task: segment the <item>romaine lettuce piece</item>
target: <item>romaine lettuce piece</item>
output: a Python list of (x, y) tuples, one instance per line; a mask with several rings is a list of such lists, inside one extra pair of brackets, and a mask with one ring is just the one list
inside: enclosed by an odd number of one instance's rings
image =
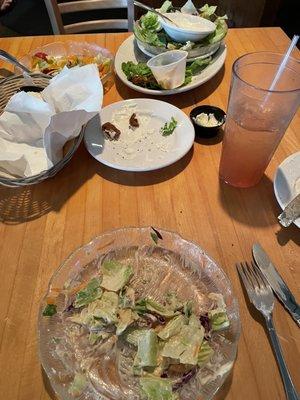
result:
[(119, 306), (122, 308), (133, 308), (135, 304), (135, 292), (133, 288), (131, 287), (127, 287), (122, 289), (119, 295)]
[(208, 361), (209, 361), (212, 356), (214, 352), (214, 351), (210, 345), (209, 345), (208, 341), (204, 340), (203, 339), (198, 355), (198, 366), (202, 366), (203, 365)]
[(101, 278), (94, 278), (90, 280), (90, 281), (84, 289), (79, 291), (76, 296), (74, 303), (74, 307), (77, 308), (87, 305), (92, 302), (100, 298), (103, 292), (100, 286), (101, 280)]
[(90, 332), (89, 337), (89, 342), (92, 346), (93, 345), (100, 341), (100, 340), (104, 340), (108, 338), (110, 335), (110, 333), (104, 332)]
[(222, 294), (216, 293), (211, 293), (207, 296), (214, 302), (214, 306), (213, 309), (208, 312), (208, 315), (211, 323), (212, 329), (213, 331), (217, 331), (226, 328), (230, 325), (226, 310), (226, 305), (223, 298)]
[(141, 390), (142, 397), (148, 400), (177, 400), (179, 395), (172, 393), (172, 384), (170, 380), (151, 376), (140, 378), (140, 382)]
[(144, 335), (147, 330), (148, 329), (140, 329), (129, 327), (123, 335), (124, 339), (130, 344), (131, 344), (136, 347), (138, 346), (138, 342), (140, 337)]
[(119, 320), (115, 327), (117, 327), (116, 334), (118, 336), (122, 334), (128, 326), (130, 326), (134, 321), (138, 319), (138, 315), (130, 309), (122, 309), (124, 310), (120, 310), (118, 316)]
[(143, 29), (152, 31), (156, 31), (160, 28), (160, 24), (157, 15), (152, 12), (148, 12), (140, 18), (140, 25), (142, 28)]
[(68, 391), (70, 395), (74, 397), (78, 397), (82, 394), (86, 387), (88, 382), (86, 377), (85, 374), (80, 373), (76, 373), (74, 377), (74, 379), (72, 383), (71, 383)]
[(212, 328), (212, 331), (218, 331), (226, 328), (230, 325), (228, 317), (226, 311), (224, 311), (216, 309), (208, 312), (208, 315), (210, 319)]
[(188, 325), (184, 325), (181, 330), (179, 334), (172, 337), (167, 341), (162, 351), (162, 356), (171, 358), (182, 364), (197, 365), (198, 361), (198, 353), (204, 337), (204, 330), (202, 327), (198, 329), (193, 326)]
[(215, 31), (203, 39), (203, 45), (212, 44), (219, 42), (226, 36), (228, 29), (228, 27), (226, 21), (228, 19), (226, 14), (225, 16), (219, 17), (218, 16), (214, 22), (216, 26), (216, 27)]
[(164, 1), (164, 2), (158, 11), (162, 13), (167, 13), (172, 6), (172, 2), (168, 0)]
[(186, 319), (183, 315), (180, 315), (170, 320), (158, 334), (158, 337), (163, 340), (166, 340), (175, 335), (179, 333), (184, 325), (185, 325)]
[(138, 341), (138, 348), (136, 356), (134, 360), (134, 367), (155, 367), (157, 364), (158, 344), (158, 340), (155, 331), (151, 329), (152, 330), (146, 330), (143, 334), (139, 336)]
[(105, 289), (110, 291), (115, 292), (119, 291), (123, 286), (125, 286), (133, 274), (133, 268), (129, 265), (126, 266), (114, 260), (105, 261), (102, 265), (103, 279), (101, 283), (101, 287), (105, 288)]
[(174, 310), (164, 306), (157, 302), (149, 298), (144, 298), (146, 299), (140, 299), (140, 300), (136, 302), (136, 306), (135, 308), (137, 312), (142, 314), (148, 311), (169, 318), (179, 314), (179, 312), (175, 311)]
[(92, 313), (94, 318), (103, 322), (107, 325), (114, 324), (118, 322), (117, 314), (118, 306), (118, 295), (114, 292), (104, 292), (101, 299), (96, 301), (95, 307)]
[(217, 8), (217, 6), (210, 6), (207, 4), (204, 5), (204, 6), (200, 8), (200, 17), (208, 19), (214, 14)]

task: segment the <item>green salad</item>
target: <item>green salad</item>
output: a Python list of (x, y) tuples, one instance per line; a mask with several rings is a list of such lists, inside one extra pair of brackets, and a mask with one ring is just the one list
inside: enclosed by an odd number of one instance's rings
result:
[[(197, 43), (190, 42), (182, 43), (176, 42), (167, 35), (160, 25), (159, 18), (156, 14), (149, 12), (142, 16), (139, 21), (136, 22), (134, 26), (134, 33), (136, 38), (142, 42), (154, 46), (164, 48), (171, 50), (178, 49), (189, 51), (198, 47), (204, 47), (221, 41), (226, 36), (228, 28), (226, 21), (228, 16), (217, 16), (216, 14), (217, 6), (210, 6), (206, 4), (197, 11), (199, 16), (210, 20), (215, 23), (216, 27), (215, 31)], [(179, 11), (173, 7), (172, 2), (167, 0), (163, 4), (159, 11), (164, 13)]]
[[(167, 293), (160, 301), (149, 297), (139, 297), (131, 283), (134, 277), (134, 270), (132, 266), (121, 263), (115, 260), (107, 260), (102, 263), (101, 272), (76, 292), (72, 294), (72, 302), (62, 313), (66, 314), (69, 321), (80, 326), (87, 336), (90, 346), (95, 349), (109, 341), (119, 346), (126, 346), (133, 351), (132, 363), (129, 367), (133, 376), (138, 378), (140, 389), (140, 398), (147, 400), (172, 400), (179, 399), (179, 390), (191, 380), (203, 366), (207, 364), (218, 350), (214, 346), (213, 339), (215, 332), (219, 332), (229, 326), (229, 322), (222, 294), (212, 293), (207, 294), (207, 301), (208, 309), (200, 314), (196, 312), (192, 301), (182, 301), (174, 292)], [(74, 380), (69, 389), (69, 393), (75, 397), (81, 394), (87, 385), (88, 381), (83, 371), (76, 374)], [(56, 309), (52, 309), (47, 317), (52, 318)]]
[[(134, 84), (145, 88), (157, 90), (161, 90), (163, 89), (156, 80), (151, 70), (146, 63), (138, 62), (140, 63), (135, 63), (131, 61), (122, 63), (122, 69), (128, 80)], [(201, 59), (197, 59), (193, 62), (187, 63), (185, 74), (185, 80), (182, 86), (186, 85), (192, 81), (192, 77), (200, 72), (211, 63), (212, 57), (211, 56)]]

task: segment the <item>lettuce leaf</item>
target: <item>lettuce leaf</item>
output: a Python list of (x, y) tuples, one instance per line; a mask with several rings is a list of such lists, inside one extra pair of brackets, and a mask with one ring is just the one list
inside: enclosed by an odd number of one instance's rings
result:
[(158, 11), (162, 13), (167, 13), (173, 6), (172, 7), (172, 2), (168, 0), (164, 1), (164, 2)]
[(214, 22), (216, 26), (216, 27), (215, 31), (203, 39), (203, 45), (212, 44), (219, 42), (226, 36), (228, 29), (228, 27), (226, 21), (228, 19), (226, 14), (225, 16), (219, 17), (218, 16)]
[(133, 268), (129, 265), (126, 266), (114, 260), (105, 261), (102, 265), (103, 279), (101, 283), (101, 287), (105, 288), (105, 289), (110, 291), (115, 292), (119, 291), (124, 286), (125, 286), (130, 279), (133, 274)]
[(167, 340), (173, 336), (179, 333), (184, 325), (185, 325), (186, 319), (183, 315), (179, 315), (168, 322), (162, 330), (158, 333), (158, 337), (163, 340)]
[(121, 335), (127, 328), (129, 326), (136, 320), (138, 319), (138, 315), (130, 309), (122, 309), (124, 310), (120, 310), (118, 316), (119, 321), (118, 322), (116, 325), (117, 328), (116, 333), (117, 336)]
[(172, 392), (172, 385), (171, 380), (161, 378), (152, 376), (140, 378), (141, 392), (142, 396), (148, 400), (174, 400), (178, 399), (178, 395)]
[(92, 278), (85, 288), (77, 293), (74, 303), (74, 307), (77, 308), (87, 305), (92, 302), (100, 298), (103, 292), (100, 286), (101, 280), (100, 278)]
[(217, 7), (218, 6), (210, 6), (207, 4), (206, 4), (202, 7), (201, 7), (199, 11), (200, 11), (199, 16), (203, 18), (210, 19), (211, 16), (215, 14)]
[(140, 25), (142, 29), (146, 29), (154, 32), (155, 31), (160, 28), (160, 24), (157, 15), (149, 11), (144, 15), (141, 17), (140, 21)]
[(214, 331), (218, 331), (226, 328), (230, 325), (227, 313), (226, 305), (224, 301), (223, 295), (218, 293), (211, 293), (207, 296), (213, 301), (213, 309), (208, 312), (208, 314), (211, 324), (213, 332)]
[(158, 345), (158, 340), (155, 331), (153, 329), (144, 331), (139, 337), (138, 340), (138, 348), (137, 353), (134, 360), (134, 367), (141, 367), (139, 368), (148, 367), (154, 367), (157, 365)]
[(115, 324), (118, 322), (117, 314), (118, 304), (119, 298), (118, 300), (118, 295), (114, 292), (106, 292), (106, 290), (103, 294), (101, 299), (96, 301), (95, 308), (93, 311), (93, 316), (96, 320), (100, 320), (102, 322), (106, 325)]
[(198, 361), (198, 355), (204, 336), (204, 329), (201, 327), (198, 329), (191, 325), (184, 325), (179, 334), (172, 337), (167, 341), (161, 353), (162, 356), (171, 358), (182, 364), (197, 365)]
[(198, 366), (202, 366), (203, 365), (208, 361), (209, 361), (212, 356), (214, 352), (214, 351), (210, 345), (209, 345), (208, 341), (204, 340), (203, 339), (198, 355)]
[(128, 330), (125, 331), (123, 335), (124, 338), (128, 343), (133, 345), (133, 346), (137, 347), (138, 345), (139, 338), (143, 336), (147, 330), (148, 329), (140, 329), (129, 327)]
[(146, 299), (140, 299), (140, 300), (136, 302), (136, 308), (135, 308), (137, 312), (142, 314), (148, 311), (162, 316), (165, 317), (170, 318), (174, 316), (179, 314), (179, 312), (173, 310), (173, 309), (166, 307), (155, 301), (149, 298), (144, 298)]

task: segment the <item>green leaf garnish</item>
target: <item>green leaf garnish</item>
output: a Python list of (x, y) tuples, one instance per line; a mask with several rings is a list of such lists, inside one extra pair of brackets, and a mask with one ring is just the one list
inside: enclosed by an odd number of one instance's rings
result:
[(177, 126), (177, 122), (174, 117), (171, 117), (171, 121), (168, 123), (167, 121), (161, 129), (160, 132), (161, 132), (163, 136), (168, 136), (172, 134)]
[(50, 316), (48, 317), (55, 315), (57, 312), (57, 306), (54, 304), (47, 304), (47, 305), (43, 311), (42, 315), (45, 316)]
[(77, 308), (87, 305), (92, 302), (100, 298), (103, 292), (100, 286), (101, 280), (100, 278), (93, 278), (87, 285), (85, 288), (77, 293), (76, 298), (74, 302), (74, 307)]

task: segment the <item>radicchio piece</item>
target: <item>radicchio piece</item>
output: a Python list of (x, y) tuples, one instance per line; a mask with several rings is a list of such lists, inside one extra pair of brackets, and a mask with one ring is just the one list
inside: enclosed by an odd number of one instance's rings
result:
[(172, 384), (172, 390), (175, 391), (179, 390), (183, 385), (187, 383), (193, 378), (196, 373), (196, 368), (195, 368), (183, 374), (183, 376), (177, 380)]
[(161, 378), (168, 378), (168, 374), (166, 371), (161, 374)]
[(110, 140), (118, 140), (120, 136), (121, 132), (116, 126), (109, 122), (107, 122), (102, 125), (102, 130), (104, 134), (105, 137)]
[(200, 322), (203, 327), (205, 331), (205, 338), (208, 339), (206, 338), (210, 337), (211, 329), (212, 329), (209, 317), (208, 318), (208, 313), (204, 313), (206, 314), (201, 315), (199, 319), (200, 319)]
[(159, 315), (157, 315), (157, 319), (159, 323), (159, 324), (164, 325), (165, 325), (166, 321), (164, 317)]
[(131, 129), (134, 129), (139, 127), (139, 122), (137, 118), (136, 113), (133, 113), (130, 118), (129, 123)]

